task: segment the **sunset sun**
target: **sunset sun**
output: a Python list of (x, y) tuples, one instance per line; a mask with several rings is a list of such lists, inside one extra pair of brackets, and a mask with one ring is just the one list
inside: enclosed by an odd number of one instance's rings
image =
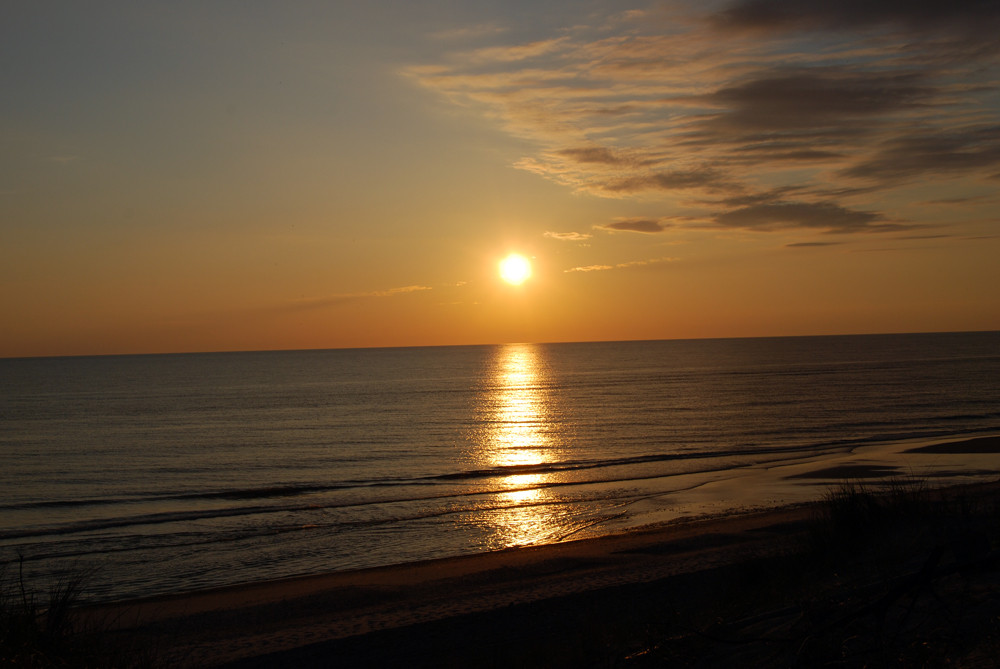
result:
[(531, 266), (529, 260), (523, 255), (512, 253), (503, 259), (499, 265), (499, 272), (502, 279), (508, 283), (514, 285), (519, 285), (526, 281), (532, 274)]

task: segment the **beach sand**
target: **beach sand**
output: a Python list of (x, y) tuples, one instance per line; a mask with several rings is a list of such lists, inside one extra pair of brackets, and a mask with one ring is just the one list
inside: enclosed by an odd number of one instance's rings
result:
[[(114, 634), (153, 647), (165, 666), (197, 667), (348, 666), (509, 666), (512, 661), (529, 666), (608, 665), (644, 666), (644, 659), (654, 658), (659, 638), (677, 638), (677, 631), (656, 630), (659, 624), (711, 607), (713, 602), (745, 588), (748, 573), (758, 573), (763, 565), (778, 565), (800, 551), (815, 526), (816, 504), (802, 503), (789, 507), (677, 522), (617, 535), (394, 566), (252, 584), (89, 607), (79, 612), (82, 627), (115, 628)], [(812, 467), (798, 466), (785, 477), (816, 482), (846, 478), (875, 481), (891, 473), (876, 463), (848, 463)], [(1000, 437), (930, 445), (914, 454), (1000, 454)], [(1000, 482), (960, 487), (963, 499), (991, 500), (994, 509)], [(972, 667), (981, 644), (966, 654)], [(1000, 613), (994, 597), (994, 619)], [(726, 666), (725, 656), (713, 666)]]

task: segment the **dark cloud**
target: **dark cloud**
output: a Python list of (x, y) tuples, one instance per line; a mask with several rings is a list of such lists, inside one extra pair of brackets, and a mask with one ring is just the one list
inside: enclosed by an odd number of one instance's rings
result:
[(921, 204), (932, 206), (941, 205), (961, 205), (983, 201), (986, 198), (983, 196), (970, 196), (966, 197), (945, 198), (926, 201)]
[(841, 66), (794, 68), (778, 66), (751, 73), (718, 88), (713, 92), (692, 98), (693, 103), (707, 106), (714, 110), (693, 123), (683, 138), (675, 147), (715, 158), (703, 170), (755, 166), (760, 169), (782, 169), (791, 164), (806, 166), (825, 164), (831, 169), (842, 169), (862, 158), (870, 145), (895, 135), (902, 128), (923, 118), (939, 114), (951, 100), (944, 86), (934, 83), (928, 73), (908, 70), (891, 72)]
[(926, 235), (912, 235), (895, 237), (895, 239), (902, 240), (930, 240), (941, 239), (954, 238), (954, 235), (944, 234), (930, 234)]
[(739, 147), (743, 155), (758, 153), (763, 155), (754, 157), (746, 156), (750, 160), (757, 160), (761, 157), (777, 161), (804, 162), (838, 160), (844, 158), (844, 154), (832, 151), (806, 148), (798, 149), (785, 149), (780, 142), (775, 142), (768, 145), (751, 145)]
[(797, 187), (781, 187), (762, 192), (752, 193), (747, 193), (729, 197), (711, 204), (722, 205), (728, 207), (747, 207), (752, 205), (767, 204), (773, 204), (783, 202), (790, 196), (802, 191), (804, 189)]
[(786, 244), (787, 249), (788, 248), (819, 247), (823, 247), (841, 245), (843, 242), (800, 242), (796, 243), (792, 243)]
[(732, 86), (722, 88), (705, 98), (708, 103), (728, 109), (715, 121), (747, 129), (784, 130), (840, 125), (846, 120), (868, 118), (926, 104), (936, 95), (935, 89), (922, 82), (922, 76), (912, 73), (887, 74), (852, 72), (828, 68), (816, 68), (783, 73), (779, 71)]
[(557, 151), (557, 154), (578, 163), (593, 164), (597, 164), (620, 165), (628, 162), (606, 148), (600, 147), (587, 147), (585, 148), (570, 148)]
[(845, 37), (890, 37), (896, 41), (895, 53), (929, 63), (972, 63), (995, 58), (1000, 51), (1000, 0), (821, 0), (737, 0), (709, 19), (709, 24), (718, 30), (771, 37), (800, 37), (819, 31)]
[(894, 28), (925, 33), (950, 32), (977, 39), (996, 39), (995, 29), (1000, 23), (1000, 3), (996, 0), (825, 0), (818, 2), (811, 0), (738, 0), (711, 18), (710, 23), (721, 29), (778, 32), (809, 30), (852, 30), (871, 27)]
[(831, 202), (810, 203), (798, 202), (776, 202), (750, 205), (718, 214), (714, 219), (717, 224), (729, 228), (737, 228), (764, 231), (795, 228), (817, 229), (832, 233), (882, 232), (908, 229), (908, 226), (885, 222), (881, 214), (874, 212), (852, 210)]
[(1000, 126), (990, 126), (954, 131), (942, 131), (914, 130), (902, 136), (883, 143), (872, 157), (842, 171), (845, 176), (889, 180), (931, 173), (950, 173), (975, 171), (1000, 165)]
[(667, 171), (640, 175), (605, 182), (600, 185), (600, 190), (612, 193), (630, 193), (648, 190), (670, 190), (712, 187), (718, 186), (722, 180), (722, 176), (719, 171), (707, 168)]
[(621, 219), (598, 227), (604, 229), (614, 231), (626, 231), (653, 234), (662, 232), (669, 227), (659, 221), (651, 219)]

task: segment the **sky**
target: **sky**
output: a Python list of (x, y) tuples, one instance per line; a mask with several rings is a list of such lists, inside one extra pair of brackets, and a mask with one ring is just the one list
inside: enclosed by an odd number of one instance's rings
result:
[[(4, 2), (0, 21), (0, 357), (974, 330), (1000, 330), (1000, 1), (731, 0), (690, 2), (420, 0), (403, 2), (40, 2)], [(531, 259), (532, 277), (518, 286), (502, 281), (497, 264), (512, 251)]]

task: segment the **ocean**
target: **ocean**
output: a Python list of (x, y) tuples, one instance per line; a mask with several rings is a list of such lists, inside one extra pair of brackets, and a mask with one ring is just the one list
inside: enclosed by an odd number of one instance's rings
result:
[(906, 455), (902, 445), (1000, 433), (1000, 332), (590, 343), (16, 359), (0, 359), (0, 568), (41, 582), (88, 570), (86, 599), (100, 601), (406, 562), (595, 536), (689, 516), (771, 505), (818, 496), (836, 482), (793, 475), (825, 463), (876, 462), (885, 473), (964, 482), (998, 476), (997, 456), (950, 458)]

